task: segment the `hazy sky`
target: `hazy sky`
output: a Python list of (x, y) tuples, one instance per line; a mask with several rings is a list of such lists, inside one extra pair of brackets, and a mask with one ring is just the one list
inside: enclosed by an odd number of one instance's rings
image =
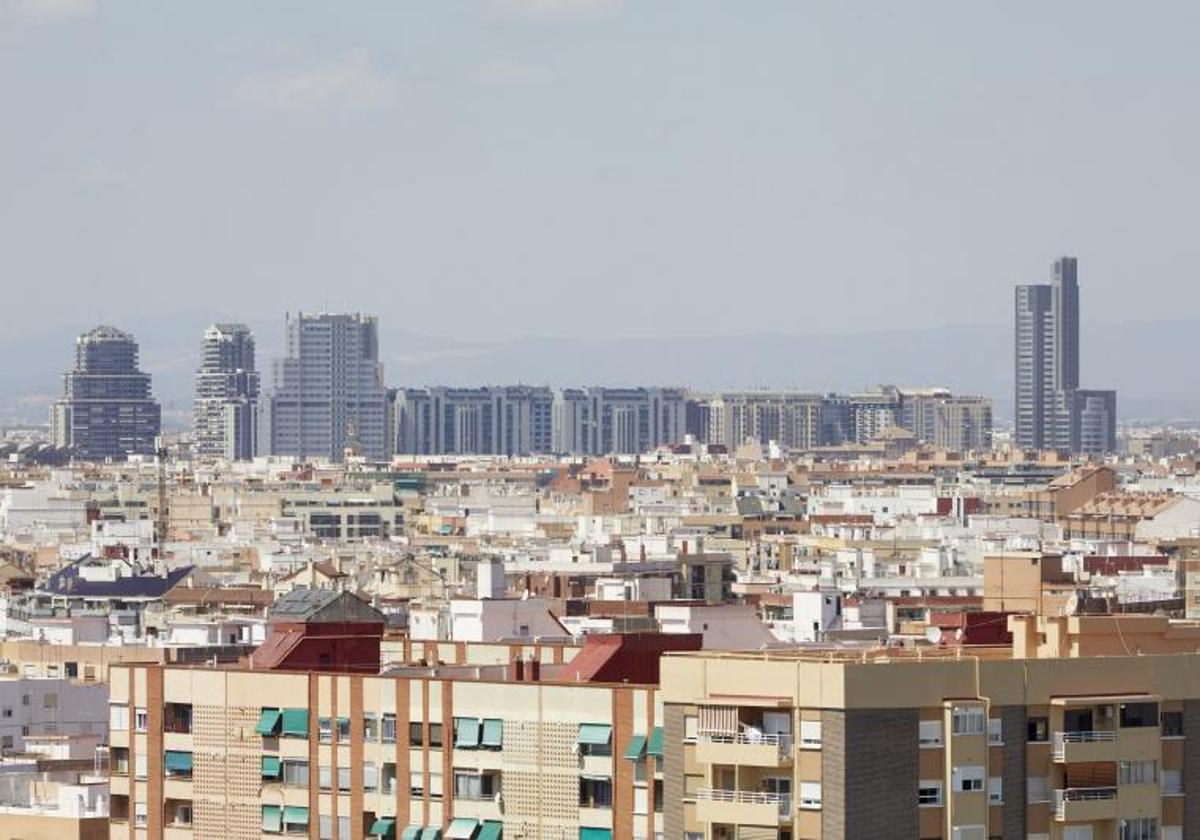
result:
[(1085, 321), (1192, 316), (1200, 303), (1200, 239), (1196, 227), (1200, 4), (1193, 2), (754, 2), (539, 0), (399, 2), (0, 0), (0, 274), (6, 293), (0, 328), (24, 332), (44, 322), (121, 321), (121, 313), (213, 309), (229, 317), (270, 318), (288, 308), (364, 309), (427, 334), (631, 336), (867, 329), (1009, 321), (1013, 281), (1041, 279), (1058, 252), (1079, 254)]

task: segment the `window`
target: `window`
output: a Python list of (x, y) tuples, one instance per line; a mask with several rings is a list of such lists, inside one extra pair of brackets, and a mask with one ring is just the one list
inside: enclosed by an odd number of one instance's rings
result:
[(115, 775), (127, 775), (129, 772), (129, 750), (126, 748), (112, 747), (109, 753), (109, 760), (110, 772)]
[(349, 767), (338, 767), (338, 790), (345, 792), (351, 790), (351, 773)]
[(820, 810), (822, 801), (822, 787), (820, 782), (801, 782), (799, 786), (799, 792), (800, 796), (799, 807), (805, 810)]
[(328, 791), (332, 789), (332, 769), (328, 766), (319, 766), (318, 783), (319, 789)]
[(396, 764), (391, 762), (385, 762), (382, 766), (382, 794), (390, 795), (395, 793), (396, 775)]
[(973, 826), (956, 826), (952, 828), (951, 840), (987, 840), (986, 826)]
[(363, 785), (364, 792), (371, 792), (376, 790), (378, 783), (378, 768), (372, 764), (368, 764), (364, 765)]
[(612, 757), (612, 725), (604, 724), (584, 723), (579, 726), (577, 741), (580, 754), (584, 756), (603, 757)]
[(424, 742), (423, 727), (420, 722), (409, 723), (409, 743), (411, 747), (418, 747), (423, 746)]
[(985, 734), (985, 711), (983, 706), (972, 705), (970, 706), (955, 706), (952, 710), (952, 731), (954, 736), (972, 736)]
[(994, 745), (1003, 745), (1003, 721), (999, 718), (988, 718), (988, 736), (989, 744)]
[(430, 723), (429, 728), (429, 742), (428, 746), (432, 748), (439, 748), (443, 746), (443, 727), (441, 723)]
[(1159, 840), (1158, 829), (1158, 820), (1154, 818), (1132, 818), (1119, 820), (1118, 840)]
[(1049, 801), (1049, 781), (1047, 777), (1029, 777), (1026, 782), (1027, 790), (1027, 802), (1045, 802)]
[(1179, 795), (1183, 794), (1182, 774), (1181, 770), (1167, 770), (1165, 769), (1161, 771), (1161, 778), (1162, 794), (1166, 796)]
[(299, 760), (285, 760), (282, 764), (282, 777), (284, 785), (307, 787), (309, 780), (309, 766), (307, 761)]
[(1183, 737), (1184, 733), (1183, 722), (1183, 713), (1178, 711), (1163, 712), (1161, 716), (1162, 737)]
[(318, 721), (319, 741), (329, 743), (332, 739), (332, 720), (327, 717), (321, 717)]
[[(374, 714), (365, 714), (363, 720), (364, 741), (371, 743), (379, 741), (379, 717)], [(393, 738), (394, 736), (394, 722), (393, 724)]]
[(350, 722), (349, 718), (338, 717), (336, 721), (337, 740), (344, 743), (350, 739)]
[(319, 815), (319, 840), (332, 840), (333, 836), (333, 819), (331, 815), (325, 814)]
[(148, 819), (147, 815), (148, 813), (147, 804), (143, 802), (137, 802), (134, 806), (135, 825), (139, 827), (146, 827)]
[(146, 708), (135, 708), (135, 713), (134, 717), (135, 721), (135, 730), (138, 732), (143, 733), (147, 731), (148, 725), (148, 716)]
[(1027, 719), (1027, 742), (1036, 743), (1047, 742), (1049, 739), (1049, 729), (1048, 718), (1044, 717), (1031, 717)]
[(1149, 760), (1141, 761), (1118, 761), (1118, 784), (1123, 785), (1153, 783), (1157, 781), (1157, 762)]
[(476, 773), (469, 771), (454, 771), (455, 799), (474, 800), (488, 800), (493, 798), (499, 789), (499, 780), (494, 774), (484, 773)]
[(988, 777), (987, 784), (989, 804), (996, 805), (1003, 804), (1003, 790), (1002, 785), (1003, 781), (1001, 777)]
[[(109, 721), (110, 719), (110, 730), (115, 731), (127, 731), (129, 727), (129, 711), (128, 706), (112, 704), (110, 708)], [(5, 717), (11, 716), (11, 709), (5, 709)]]
[(143, 753), (135, 756), (135, 777), (139, 779), (147, 779), (147, 756)]
[(192, 731), (192, 705), (181, 703), (166, 703), (164, 707), (164, 732), (187, 734)]
[(381, 737), (383, 743), (394, 744), (397, 738), (397, 722), (395, 714), (383, 714), (381, 721)]
[(1141, 702), (1137, 703), (1120, 703), (1120, 728), (1126, 728), (1156, 727), (1159, 723), (1158, 704), (1153, 702)]
[(442, 777), (440, 772), (429, 772), (429, 795), (432, 800), (437, 800), (441, 798), (443, 794)]
[(424, 792), (423, 789), (423, 774), (419, 772), (409, 772), (410, 786), (410, 794), (414, 797), (422, 797)]
[(580, 807), (593, 808), (612, 808), (612, 778), (607, 778), (583, 776), (580, 780), (579, 789), (580, 794), (579, 801)]
[(919, 722), (919, 745), (922, 747), (936, 747), (942, 745), (942, 725), (941, 721), (935, 720), (923, 720)]
[(986, 774), (984, 766), (968, 766), (956, 767), (952, 768), (952, 789), (956, 792), (979, 792), (984, 790)]
[(936, 780), (920, 780), (918, 786), (918, 807), (937, 807), (942, 805), (942, 785), (940, 781)]
[(698, 717), (694, 715), (686, 715), (684, 718), (684, 737), (685, 741), (694, 743), (697, 739), (698, 735)]
[(820, 749), (822, 745), (821, 725), (820, 721), (800, 721), (800, 747), (803, 749)]

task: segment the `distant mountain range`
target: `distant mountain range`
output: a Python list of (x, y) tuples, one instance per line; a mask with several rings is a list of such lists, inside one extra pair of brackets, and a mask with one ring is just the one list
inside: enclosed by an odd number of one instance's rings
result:
[[(381, 348), (387, 381), (390, 386), (505, 384), (518, 382), (555, 385), (680, 385), (701, 388), (772, 388), (817, 391), (859, 391), (885, 382), (913, 386), (937, 385), (994, 398), (998, 420), (1012, 416), (1012, 332), (1006, 324), (828, 334), (809, 332), (678, 338), (610, 338), (590, 332), (577, 338), (521, 338), (496, 342), (427, 337), (397, 328), (381, 317)], [(1200, 369), (1192, 366), (1200, 320), (1084, 325), (1082, 379), (1085, 387), (1118, 389), (1121, 419), (1166, 420), (1200, 418)], [(74, 336), (91, 325), (68, 325), (20, 337), (0, 336), (0, 423), (45, 422), (47, 404), (59, 394), (62, 374), (72, 361)], [(193, 382), (203, 327), (219, 318), (202, 312), (153, 318), (129, 318), (114, 324), (133, 333), (140, 342), (143, 368), (154, 375), (154, 390), (171, 425), (186, 425), (190, 414)], [(282, 347), (282, 317), (265, 321), (248, 321), (258, 340), (259, 368), (267, 382), (271, 361)]]

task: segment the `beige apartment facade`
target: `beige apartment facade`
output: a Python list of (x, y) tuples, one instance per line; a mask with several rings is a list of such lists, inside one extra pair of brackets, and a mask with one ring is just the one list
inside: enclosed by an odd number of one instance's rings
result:
[(885, 650), (843, 659), (780, 655), (668, 654), (661, 665), (667, 766), (683, 771), (666, 775), (664, 836), (692, 840), (866, 840), (870, 838), (945, 838), (955, 840), (1174, 840), (1200, 837), (1200, 751), (1186, 749), (1190, 739), (1200, 737), (1200, 654), (1014, 660), (1006, 649), (980, 657), (918, 656)]
[(400, 669), (403, 673), (378, 676), (132, 665), (110, 670), (112, 840), (225, 840), (232, 838), (308, 837), (314, 840), (556, 838), (654, 838), (662, 833), (662, 733), (656, 687), (627, 684), (569, 683), (511, 678), (510, 666), (451, 666)]

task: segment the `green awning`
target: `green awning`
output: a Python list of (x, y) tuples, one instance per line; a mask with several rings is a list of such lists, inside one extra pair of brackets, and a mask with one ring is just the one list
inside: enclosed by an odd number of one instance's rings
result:
[(649, 741), (647, 748), (648, 754), (661, 759), (663, 756), (663, 745), (664, 731), (663, 727), (655, 727)]
[(395, 823), (395, 819), (391, 818), (378, 818), (373, 823), (368, 833), (375, 836), (384, 837), (394, 836)]
[(282, 831), (282, 810), (280, 806), (270, 805), (266, 805), (262, 807), (262, 830), (265, 832), (272, 832), (276, 833)]
[(629, 741), (624, 753), (624, 758), (635, 761), (640, 760), (645, 749), (647, 740), (646, 736), (640, 735), (634, 735)]
[(442, 840), (442, 832), (440, 827), (425, 827), (420, 836), (420, 840)]
[(401, 836), (401, 840), (419, 840), (422, 829), (422, 826), (410, 825), (404, 829)]
[(164, 764), (165, 770), (183, 773), (191, 773), (193, 768), (193, 754), (189, 752), (169, 750), (165, 752)]
[(462, 818), (457, 818), (452, 820), (445, 835), (448, 840), (473, 840), (476, 831), (479, 825), (478, 819)]
[(263, 709), (260, 714), (260, 718), (256, 727), (256, 732), (263, 736), (274, 736), (279, 734), (279, 729), (281, 721), (281, 712), (277, 709)]
[(580, 840), (612, 840), (612, 830), (605, 828), (581, 827), (579, 835)]
[(305, 709), (284, 709), (282, 712), (282, 735), (300, 737), (307, 737), (308, 733), (308, 711)]
[(308, 825), (308, 808), (301, 806), (285, 806), (283, 815), (285, 823), (293, 825)]
[(503, 826), (502, 822), (496, 821), (484, 821), (476, 840), (501, 840)]
[(466, 749), (473, 749), (478, 747), (480, 742), (480, 721), (476, 718), (455, 718), (455, 748)]
[(502, 747), (503, 735), (503, 722), (499, 719), (484, 719), (482, 727), (482, 732), (481, 745), (485, 747), (499, 748)]
[(612, 726), (607, 724), (597, 724), (585, 723), (580, 725), (578, 736), (578, 743), (582, 745), (603, 746), (610, 744), (612, 736)]
[(262, 758), (262, 777), (268, 779), (278, 779), (281, 774), (281, 759), (277, 756), (264, 755)]

